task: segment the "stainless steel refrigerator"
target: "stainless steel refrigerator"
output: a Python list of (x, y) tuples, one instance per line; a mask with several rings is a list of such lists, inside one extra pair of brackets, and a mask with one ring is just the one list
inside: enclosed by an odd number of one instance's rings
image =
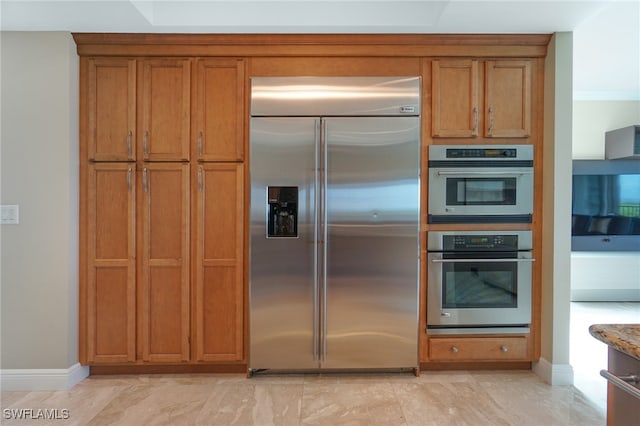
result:
[(324, 77), (265, 77), (251, 79), (250, 166), (251, 193), (250, 224), (250, 373), (262, 370), (402, 369), (418, 367), (419, 209), (420, 179), (420, 79), (416, 77), (383, 78)]

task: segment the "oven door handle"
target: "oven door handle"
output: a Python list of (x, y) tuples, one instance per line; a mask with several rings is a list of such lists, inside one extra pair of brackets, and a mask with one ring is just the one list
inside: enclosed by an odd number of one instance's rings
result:
[(465, 171), (437, 170), (436, 173), (439, 176), (516, 176), (529, 175), (533, 174), (533, 170), (503, 171), (488, 171), (490, 170), (484, 171), (480, 170), (472, 171)]
[(490, 258), (492, 259), (449, 259), (435, 258), (430, 260), (433, 263), (485, 263), (508, 262), (533, 262), (536, 260), (532, 258), (516, 258), (496, 259)]

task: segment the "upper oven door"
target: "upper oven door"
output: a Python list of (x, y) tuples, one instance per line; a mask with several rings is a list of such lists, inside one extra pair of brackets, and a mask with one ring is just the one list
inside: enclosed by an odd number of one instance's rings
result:
[(531, 305), (532, 259), (531, 252), (502, 253), (496, 252), (472, 253), (430, 252), (428, 256), (428, 325), (472, 326), (521, 325), (529, 324), (531, 320)]
[(428, 207), (430, 223), (454, 223), (458, 222), (469, 223), (489, 222), (498, 223), (530, 223), (533, 210), (533, 169), (529, 167), (483, 167), (479, 166), (473, 167), (430, 167), (429, 172), (429, 202)]

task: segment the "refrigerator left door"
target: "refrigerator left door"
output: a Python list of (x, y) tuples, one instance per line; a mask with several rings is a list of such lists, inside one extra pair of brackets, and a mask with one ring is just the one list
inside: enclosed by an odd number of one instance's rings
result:
[(318, 367), (317, 354), (318, 337), (317, 333), (318, 311), (316, 307), (317, 292), (316, 223), (317, 145), (319, 137), (319, 120), (312, 118), (252, 118), (250, 126), (250, 170), (251, 192), (250, 223), (250, 357), (249, 366), (252, 370), (263, 369), (310, 369)]

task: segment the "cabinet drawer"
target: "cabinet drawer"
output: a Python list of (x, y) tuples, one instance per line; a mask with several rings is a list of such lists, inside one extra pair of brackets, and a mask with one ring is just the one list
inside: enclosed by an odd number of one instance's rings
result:
[(433, 361), (485, 361), (516, 360), (526, 358), (527, 352), (527, 337), (486, 338), (432, 338), (429, 342), (429, 358)]

